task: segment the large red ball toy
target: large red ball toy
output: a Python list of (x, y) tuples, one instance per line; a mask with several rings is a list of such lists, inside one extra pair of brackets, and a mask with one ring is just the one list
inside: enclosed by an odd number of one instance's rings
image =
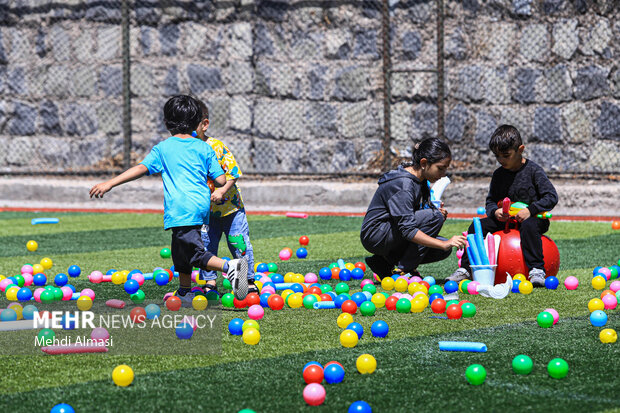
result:
[(341, 310), (346, 313), (353, 314), (357, 313), (357, 304), (352, 300), (347, 300), (343, 302), (341, 306)]
[[(496, 269), (495, 284), (503, 284), (506, 280), (506, 272), (513, 276), (518, 273), (526, 275), (530, 272), (525, 264), (520, 242), (520, 232), (515, 229), (511, 229), (507, 232), (503, 231), (498, 231), (493, 235), (500, 235), (501, 239), (497, 260), (498, 264)], [(545, 272), (547, 277), (557, 275), (560, 264), (560, 258), (558, 249), (555, 243), (548, 237), (544, 235), (542, 237), (543, 253), (545, 265)]]
[(392, 296), (391, 296), (387, 298), (385, 302), (385, 306), (387, 310), (392, 311), (396, 309), (396, 304), (398, 300), (398, 297)]
[(303, 378), (306, 384), (315, 383), (319, 383), (319, 384), (323, 381), (324, 377), (324, 371), (322, 367), (317, 365), (310, 365), (303, 370)]
[(245, 301), (245, 303), (248, 307), (253, 305), (260, 304), (260, 296), (256, 293), (250, 293), (246, 296)]
[(275, 294), (272, 294), (268, 299), (268, 303), (269, 307), (273, 310), (282, 310), (283, 306), (284, 306), (284, 302), (283, 298), (279, 295)]

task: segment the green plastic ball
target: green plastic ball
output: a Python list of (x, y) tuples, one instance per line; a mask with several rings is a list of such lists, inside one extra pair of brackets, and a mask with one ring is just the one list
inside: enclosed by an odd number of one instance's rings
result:
[(320, 287), (322, 293), (326, 293), (332, 291), (333, 291), (333, 287), (331, 285), (327, 284), (322, 284)]
[(611, 277), (612, 279), (617, 278), (618, 278), (618, 269), (615, 267), (611, 267), (610, 269)]
[(476, 308), (474, 304), (472, 303), (464, 303), (461, 307), (463, 313), (462, 316), (464, 318), (470, 318), (475, 316), (476, 312)]
[(544, 328), (548, 328), (552, 326), (554, 321), (553, 315), (546, 311), (542, 311), (544, 312), (539, 313), (537, 317), (537, 322), (540, 327)]
[(226, 289), (232, 289), (232, 287), (231, 282), (227, 279), (223, 279), (223, 287)]
[(219, 300), (219, 296), (217, 292), (212, 290), (207, 292), (206, 297), (208, 301), (216, 302)]
[(335, 262), (332, 263), (327, 267), (331, 269), (330, 270), (334, 268), (339, 267), (337, 263)]
[(341, 282), (336, 285), (335, 290), (336, 294), (340, 294), (347, 293), (351, 290), (350, 289), (349, 285), (343, 282)]
[(390, 297), (390, 294), (386, 292), (381, 292), (381, 294), (385, 296), (386, 299)]
[(471, 364), (466, 370), (465, 374), (468, 382), (473, 385), (479, 385), (483, 384), (486, 378), (486, 372), (485, 368), (481, 365), (477, 364)]
[(513, 371), (517, 374), (526, 375), (531, 372), (533, 368), (533, 364), (532, 360), (529, 356), (525, 355), (517, 355), (512, 361), (512, 365)]
[(278, 271), (278, 267), (277, 264), (273, 263), (268, 263), (268, 271), (272, 273), (274, 273)]
[(376, 308), (375, 304), (370, 301), (365, 301), (360, 305), (359, 310), (360, 308), (360, 313), (364, 316), (372, 316), (376, 313)]
[(463, 281), (460, 288), (461, 288), (461, 292), (465, 293), (469, 292), (468, 291), (467, 287), (471, 280), (467, 280)]
[(429, 288), (429, 296), (436, 293), (438, 294), (442, 294), (442, 296), (444, 292), (441, 286), (437, 285), (434, 285)]
[(25, 280), (23, 276), (18, 274), (18, 275), (13, 276), (17, 281), (17, 285), (21, 288), (22, 286), (23, 288), (25, 284)]
[(39, 332), (37, 336), (38, 340), (38, 343), (43, 346), (48, 346), (53, 344), (53, 341), (56, 335), (54, 331), (53, 330), (48, 328), (44, 328)]
[(411, 301), (405, 298), (402, 298), (398, 300), (396, 304), (396, 308), (397, 312), (402, 313), (409, 313), (411, 309)]
[(549, 376), (555, 379), (561, 379), (565, 377), (568, 373), (569, 367), (568, 363), (564, 360), (560, 358), (556, 358), (551, 360), (548, 364), (547, 368)]
[(135, 293), (130, 295), (130, 299), (136, 304), (140, 304), (144, 302), (145, 300), (145, 295), (144, 291), (140, 290), (139, 290)]
[(54, 288), (53, 295), (54, 293), (54, 299), (57, 301), (61, 301), (63, 297), (63, 291), (59, 288)]
[(371, 284), (367, 284), (363, 287), (362, 291), (366, 291), (374, 295), (377, 291), (377, 289), (375, 285)]
[(53, 292), (49, 290), (45, 290), (41, 293), (40, 298), (41, 302), (46, 303), (51, 302), (55, 300), (55, 297)]
[(306, 295), (303, 299), (303, 306), (307, 309), (313, 309), (313, 305), (319, 300), (313, 295)]
[(161, 258), (162, 258), (166, 259), (171, 257), (171, 252), (170, 248), (165, 247), (160, 250), (160, 254)]
[(222, 305), (227, 308), (233, 308), (234, 306), (234, 295), (231, 293), (227, 293), (222, 296), (221, 301)]
[(458, 305), (459, 303), (459, 301), (457, 300), (451, 300), (446, 303), (446, 307), (447, 309), (450, 305), (454, 304)]

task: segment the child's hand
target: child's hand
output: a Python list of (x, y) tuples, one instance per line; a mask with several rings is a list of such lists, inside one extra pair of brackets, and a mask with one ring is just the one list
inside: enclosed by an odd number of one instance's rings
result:
[(520, 223), (527, 219), (531, 216), (531, 214), (528, 208), (523, 208), (517, 213), (515, 217), (518, 223), (519, 222)]
[(223, 191), (219, 188), (218, 188), (214, 190), (211, 195), (211, 201), (217, 204), (219, 204), (223, 202), (225, 191)]
[(461, 248), (465, 246), (467, 241), (466, 237), (462, 235), (456, 235), (451, 238), (445, 241), (444, 242), (444, 250), (448, 250), (454, 247), (459, 248)]
[(508, 213), (504, 213), (502, 209), (500, 208), (498, 208), (495, 212), (495, 216), (497, 220), (501, 222), (505, 222), (510, 218), (510, 214)]
[(443, 208), (443, 204), (442, 202), (442, 207), (440, 208), (439, 209), (439, 210), (442, 214), (444, 218), (444, 220), (447, 218), (448, 212), (445, 208)]
[(109, 191), (112, 187), (108, 182), (107, 180), (106, 182), (100, 183), (91, 188), (90, 193), (89, 191), (90, 198), (102, 198), (105, 193)]

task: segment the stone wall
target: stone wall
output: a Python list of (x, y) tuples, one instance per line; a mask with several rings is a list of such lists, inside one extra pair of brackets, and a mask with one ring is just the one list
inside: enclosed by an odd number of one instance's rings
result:
[[(210, 108), (211, 135), (222, 139), (232, 149), (246, 172), (316, 172), (379, 171), (383, 140), (382, 1), (233, 0), (212, 2), (132, 0), (130, 37), (133, 153), (136, 160), (167, 135), (160, 110), (170, 94), (191, 93), (205, 100)], [(552, 172), (620, 171), (620, 74), (618, 68), (620, 29), (618, 4), (612, 0), (595, 2), (559, 0), (445, 0), (445, 134), (453, 150), (457, 170), (491, 171), (496, 163), (486, 147), (490, 133), (499, 123), (514, 123), (526, 139), (528, 155)], [(93, 170), (119, 166), (122, 153), (122, 73), (120, 0), (21, 0), (0, 4), (0, 147), (0, 171)], [(414, 141), (437, 135), (436, 0), (390, 0), (390, 51), (394, 71), (391, 75), (391, 151), (394, 157), (408, 157)]]

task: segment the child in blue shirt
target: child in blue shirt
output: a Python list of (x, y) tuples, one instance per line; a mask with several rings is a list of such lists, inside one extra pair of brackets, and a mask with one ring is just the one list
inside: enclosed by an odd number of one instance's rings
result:
[(191, 274), (193, 266), (205, 270), (214, 270), (226, 273), (236, 297), (241, 300), (247, 295), (248, 285), (247, 277), (248, 263), (244, 258), (225, 261), (206, 250), (201, 237), (201, 227), (209, 222), (211, 192), (207, 183), (208, 178), (220, 187), (226, 184), (226, 178), (213, 149), (197, 135), (196, 130), (202, 130), (201, 125), (209, 120), (205, 118), (206, 108), (203, 102), (186, 95), (177, 95), (168, 100), (164, 106), (164, 122), (172, 136), (156, 145), (141, 163), (131, 168), (114, 178), (94, 186), (90, 191), (90, 197), (100, 198), (114, 187), (147, 175), (161, 172), (164, 188), (164, 230), (172, 230), (171, 252), (175, 270), (179, 272), (179, 288), (175, 294), (185, 303), (191, 303), (195, 294), (191, 292)]

